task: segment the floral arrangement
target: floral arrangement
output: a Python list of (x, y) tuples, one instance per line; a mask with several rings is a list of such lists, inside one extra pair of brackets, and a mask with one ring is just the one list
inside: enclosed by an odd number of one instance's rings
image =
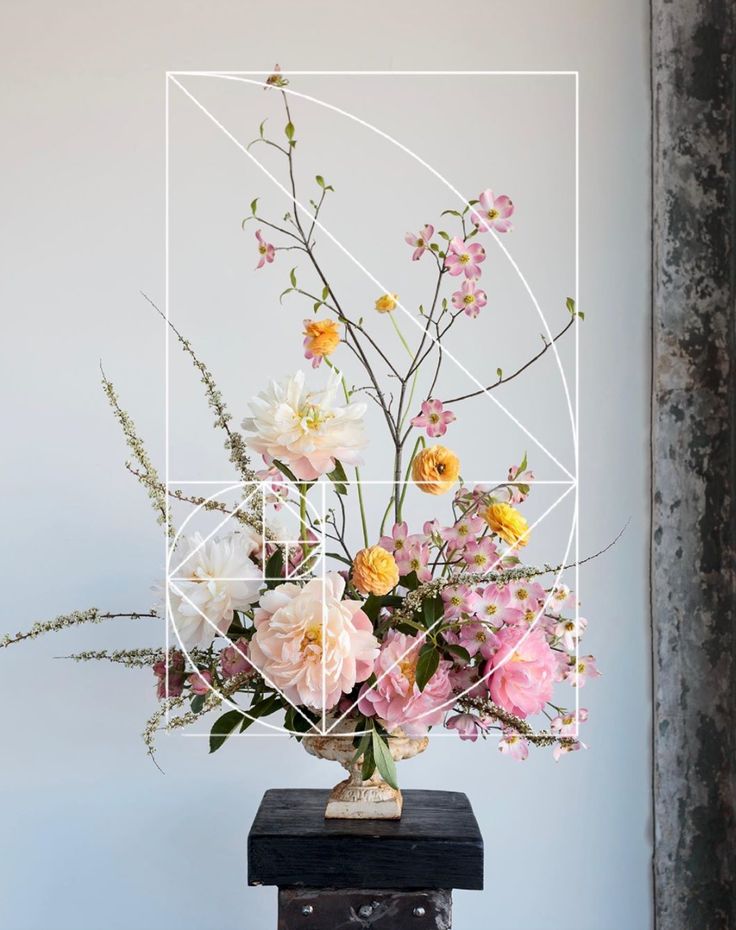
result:
[[(263, 123), (252, 145), (269, 147), (283, 161), (291, 203), (283, 219), (268, 218), (254, 199), (243, 230), (253, 229), (259, 273), (278, 267), (288, 251), (300, 257), (280, 298), (301, 297), (313, 310), (303, 324), (303, 352), (314, 373), (298, 372), (270, 384), (254, 398), (238, 432), (207, 366), (177, 329), (172, 332), (194, 364), (244, 492), (238, 505), (189, 495), (162, 482), (112, 384), (102, 373), (103, 386), (132, 454), (127, 466), (148, 492), (159, 521), (171, 538), (171, 565), (162, 606), (143, 613), (106, 613), (93, 609), (62, 616), (2, 640), (3, 646), (76, 625), (123, 617), (170, 623), (177, 642), (169, 648), (81, 652), (72, 657), (79, 661), (104, 660), (152, 670), (160, 703), (143, 734), (151, 754), (157, 729), (177, 730), (219, 710), (211, 730), (210, 749), (215, 752), (230, 736), (272, 716), (297, 739), (348, 720), (365, 779), (377, 770), (391, 786), (397, 781), (387, 741), (396, 733), (416, 738), (441, 725), (472, 742), (496, 732), (500, 752), (522, 761), (532, 746), (550, 746), (556, 759), (583, 746), (576, 734), (588, 711), (568, 709), (553, 700), (559, 682), (578, 688), (599, 674), (593, 656), (578, 654), (587, 621), (577, 616), (575, 596), (559, 579), (564, 566), (525, 566), (520, 559), (532, 531), (521, 511), (535, 484), (526, 457), (509, 469), (507, 482), (494, 486), (470, 486), (461, 479), (461, 453), (448, 446), (464, 400), (499, 388), (525, 371), (583, 316), (568, 299), (564, 327), (535, 355), (510, 375), (499, 369), (489, 387), (447, 400), (441, 391), (444, 339), (455, 325), (471, 327), (487, 305), (484, 237), (509, 234), (515, 209), (511, 198), (485, 190), (461, 210), (444, 210), (452, 231), (428, 223), (405, 237), (408, 261), (423, 263), (431, 273), (430, 302), (419, 310), (419, 338), (413, 346), (397, 323), (398, 295), (389, 293), (371, 297), (375, 322), (385, 319), (408, 361), (399, 366), (368, 324), (340, 301), (315, 250), (322, 212), (335, 189), (318, 175), (308, 209), (301, 204), (296, 181), (297, 141), (286, 78), (277, 70), (265, 83), (284, 105), (283, 138), (270, 138)], [(383, 513), (367, 512), (360, 472), (368, 442), (365, 419), (369, 401), (375, 403), (386, 430), (394, 466)], [(225, 533), (176, 533), (171, 503), (219, 517)], [(322, 514), (309, 506), (310, 496), (327, 481), (335, 504)], [(422, 524), (410, 526), (406, 516), (407, 493), (429, 506)], [(298, 541), (285, 544), (279, 516), (297, 514)], [(369, 383), (356, 389), (343, 373), (349, 358)], [(263, 468), (253, 467), (252, 456), (262, 456)], [(547, 718), (541, 730), (529, 720)], [(336, 551), (324, 552), (327, 539)]]

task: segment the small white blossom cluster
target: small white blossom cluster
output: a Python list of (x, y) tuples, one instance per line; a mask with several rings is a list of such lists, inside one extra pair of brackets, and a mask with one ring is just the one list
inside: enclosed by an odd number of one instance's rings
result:
[(12, 644), (27, 639), (34, 639), (47, 633), (59, 631), (71, 627), (87, 623), (99, 623), (109, 619), (120, 618), (136, 619), (157, 617), (159, 615), (153, 611), (146, 613), (101, 613), (96, 607), (83, 611), (75, 611), (69, 614), (60, 615), (52, 620), (36, 622), (26, 632), (18, 632), (14, 635), (6, 634), (0, 641), (0, 649)]

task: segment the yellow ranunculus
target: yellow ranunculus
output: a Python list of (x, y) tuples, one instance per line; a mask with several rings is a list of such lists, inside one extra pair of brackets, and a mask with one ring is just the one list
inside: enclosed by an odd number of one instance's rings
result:
[(427, 448), (418, 453), (412, 464), (412, 479), (423, 492), (436, 495), (445, 493), (450, 490), (458, 478), (460, 470), (460, 462), (455, 453), (440, 445), (436, 445)]
[(393, 555), (378, 545), (360, 550), (356, 555), (353, 563), (352, 582), (356, 589), (364, 594), (371, 594), (379, 596), (385, 595), (397, 585), (399, 580), (399, 571)]
[(378, 312), (383, 313), (392, 312), (396, 308), (398, 300), (398, 294), (389, 294), (387, 293), (378, 298), (375, 303), (375, 308)]
[(304, 345), (309, 357), (323, 358), (329, 355), (336, 349), (340, 342), (340, 335), (337, 322), (326, 319), (324, 320), (305, 320), (304, 329), (305, 341)]
[(507, 503), (501, 502), (496, 502), (489, 505), (483, 514), (485, 520), (493, 532), (500, 536), (505, 542), (511, 546), (519, 548), (526, 546), (529, 538), (529, 530), (527, 521), (516, 509)]

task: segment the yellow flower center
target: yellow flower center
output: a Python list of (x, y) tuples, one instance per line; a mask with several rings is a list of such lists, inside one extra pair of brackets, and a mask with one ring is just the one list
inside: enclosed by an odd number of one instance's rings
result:
[(310, 626), (305, 632), (300, 645), (300, 652), (308, 651), (312, 653), (321, 655), (322, 647), (322, 630), (321, 626)]
[(490, 220), (492, 220), (496, 219), (499, 215), (499, 211), (494, 208), (493, 208), (488, 211), (487, 215)]
[(527, 599), (528, 595), (527, 589), (519, 588), (516, 592), (517, 599), (522, 601)]
[(418, 237), (416, 241), (417, 248), (418, 247), (422, 247), (426, 244), (425, 243), (422, 237)]
[(475, 294), (466, 294), (463, 299), (463, 303), (468, 306), (473, 304), (475, 301)]
[(267, 246), (263, 245), (258, 246), (258, 251), (261, 255), (265, 255), (267, 252)]
[(486, 606), (485, 612), (488, 616), (492, 616), (496, 614), (498, 609), (496, 604), (490, 604)]
[(399, 663), (399, 668), (401, 673), (413, 688), (416, 678), (416, 664), (412, 659), (407, 659)]
[(486, 564), (487, 560), (486, 555), (481, 552), (479, 552), (474, 555), (473, 560), (473, 564), (480, 566)]
[(436, 423), (440, 422), (440, 415), (435, 412), (430, 414), (429, 419), (432, 424), (436, 424)]
[(469, 263), (472, 257), (467, 253), (463, 253), (459, 255), (459, 260), (460, 264), (465, 265)]

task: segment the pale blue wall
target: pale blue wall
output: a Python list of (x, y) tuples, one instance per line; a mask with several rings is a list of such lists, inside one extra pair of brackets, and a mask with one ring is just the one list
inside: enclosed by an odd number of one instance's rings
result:
[[(582, 334), (582, 554), (598, 549), (631, 517), (625, 538), (612, 553), (586, 567), (583, 577), (585, 615), (592, 619), (588, 647), (597, 653), (606, 676), (585, 690), (590, 750), (556, 764), (540, 753), (521, 766), (499, 758), (494, 748), (437, 739), (424, 759), (405, 764), (405, 783), (465, 790), (474, 804), (487, 844), (487, 891), (457, 894), (455, 924), (507, 930), (646, 930), (650, 926), (649, 681), (646, 580), (648, 332), (648, 118), (647, 5), (644, 0), (488, 2), (449, 14), (446, 2), (353, 4), (134, 2), (75, 2), (6, 4), (1, 31), (4, 223), (2, 378), (6, 444), (3, 473), (3, 627), (12, 631), (75, 607), (145, 608), (163, 551), (144, 496), (120, 467), (124, 452), (97, 383), (100, 355), (157, 457), (161, 457), (162, 333), (138, 295), (139, 288), (162, 297), (162, 76), (164, 69), (271, 67), (351, 69), (580, 69), (581, 79), (581, 295), (588, 318)], [(262, 793), (271, 786), (327, 786), (339, 774), (282, 739), (263, 738), (230, 745), (210, 760), (200, 739), (166, 738), (160, 746), (165, 778), (147, 760), (138, 733), (155, 704), (148, 674), (53, 661), (75, 649), (158, 643), (158, 633), (129, 625), (68, 633), (2, 653), (2, 830), (0, 834), (0, 925), (8, 930), (128, 930), (135, 927), (267, 930), (275, 925), (275, 892), (245, 887), (245, 835)], [(437, 134), (437, 149), (421, 153), (452, 171), (467, 162), (469, 177), (501, 174), (502, 158), (538, 137), (526, 122), (499, 127), (498, 148), (456, 153), (463, 137), (472, 135), (473, 84), (458, 93), (458, 137)], [(569, 233), (571, 166), (559, 164), (560, 203), (546, 230), (535, 221), (535, 238), (517, 239), (535, 283), (553, 290), (559, 269), (549, 257)], [(215, 334), (206, 357), (222, 349), (228, 365), (221, 379), (236, 410), (259, 380), (236, 369), (248, 351)], [(192, 439), (220, 450), (201, 410), (192, 413)], [(388, 84), (384, 103), (368, 97), (354, 109), (392, 114)], [(233, 281), (201, 281), (202, 293), (227, 294)], [(433, 108), (420, 89), (419, 111), (431, 123)], [(468, 359), (483, 359), (484, 345), (467, 345)], [(182, 397), (197, 397), (182, 368)], [(534, 407), (531, 385), (515, 397)], [(249, 270), (251, 246), (236, 242)], [(553, 108), (566, 103), (542, 84)], [(236, 193), (245, 210), (247, 187)]]

